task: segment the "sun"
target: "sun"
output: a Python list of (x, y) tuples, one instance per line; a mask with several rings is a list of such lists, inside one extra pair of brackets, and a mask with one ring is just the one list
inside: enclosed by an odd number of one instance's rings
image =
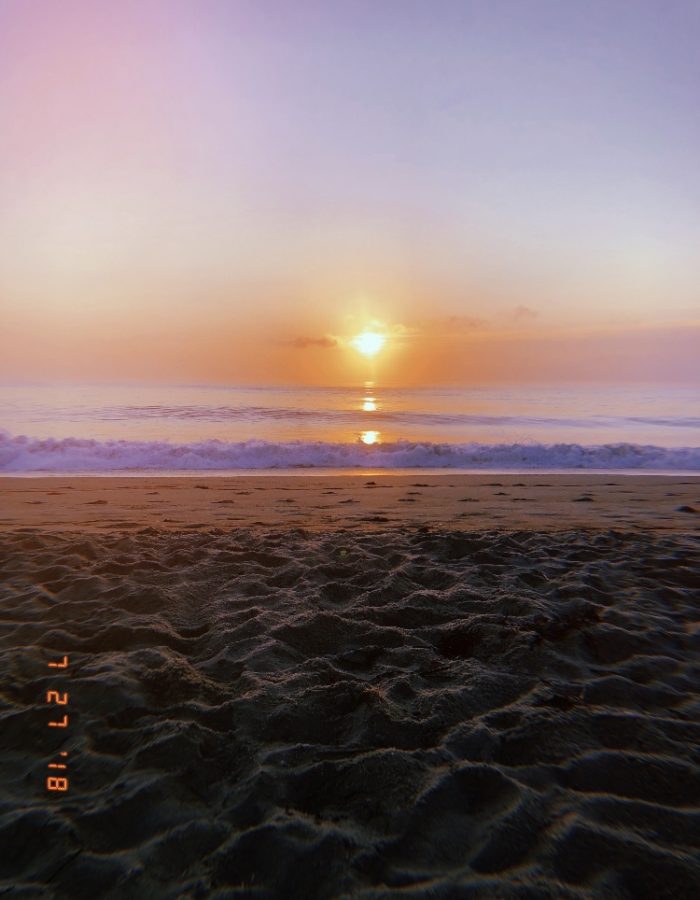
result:
[(359, 352), (368, 357), (375, 356), (382, 348), (386, 341), (386, 337), (376, 332), (366, 331), (358, 335), (350, 342)]

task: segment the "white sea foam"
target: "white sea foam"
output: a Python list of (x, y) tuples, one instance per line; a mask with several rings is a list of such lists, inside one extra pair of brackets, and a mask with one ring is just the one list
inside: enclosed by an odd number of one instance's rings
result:
[(0, 432), (0, 471), (11, 473), (45, 472), (52, 473), (148, 471), (289, 469), (302, 467), (343, 469), (361, 467), (401, 469), (416, 468), (547, 470), (566, 469), (601, 470), (700, 471), (700, 447), (666, 448), (656, 446), (621, 443), (588, 446), (575, 443), (444, 443), (404, 441), (374, 445), (312, 441), (277, 442), (257, 440), (234, 442), (212, 440), (190, 443), (115, 440), (103, 441), (76, 438), (42, 439)]

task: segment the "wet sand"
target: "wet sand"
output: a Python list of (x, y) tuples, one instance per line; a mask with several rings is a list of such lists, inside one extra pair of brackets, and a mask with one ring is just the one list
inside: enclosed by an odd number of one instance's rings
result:
[(637, 528), (683, 532), (700, 530), (700, 477), (628, 476), (604, 474), (530, 475), (449, 475), (424, 473), (420, 476), (392, 474), (325, 476), (253, 476), (209, 478), (146, 477), (0, 478), (0, 529), (35, 527), (44, 530), (96, 531), (134, 529), (147, 526), (168, 530), (215, 527), (258, 526), (298, 526), (315, 530), (339, 527), (426, 524), (463, 529), (525, 529), (556, 531), (565, 528)]
[[(700, 662), (700, 478), (462, 475), (332, 477), (3, 479), (0, 530), (1, 689), (0, 891), (26, 897), (474, 898), (693, 898), (700, 889)], [(47, 775), (67, 775), (68, 791), (46, 792)], [(53, 689), (66, 706), (45, 703)], [(66, 729), (47, 725), (67, 714)], [(67, 669), (47, 667), (67, 655)]]

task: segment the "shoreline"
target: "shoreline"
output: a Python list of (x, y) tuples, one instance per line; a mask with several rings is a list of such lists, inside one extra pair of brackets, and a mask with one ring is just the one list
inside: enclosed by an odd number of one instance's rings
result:
[(637, 477), (644, 478), (700, 478), (700, 472), (696, 470), (617, 469), (460, 469), (419, 467), (411, 468), (366, 468), (362, 466), (342, 469), (325, 468), (321, 466), (296, 466), (288, 469), (273, 467), (262, 469), (175, 469), (171, 471), (151, 469), (120, 469), (115, 471), (55, 472), (36, 470), (25, 472), (1, 472), (0, 478), (335, 478), (380, 475), (408, 476), (427, 475), (549, 475), (608, 475), (623, 478)]

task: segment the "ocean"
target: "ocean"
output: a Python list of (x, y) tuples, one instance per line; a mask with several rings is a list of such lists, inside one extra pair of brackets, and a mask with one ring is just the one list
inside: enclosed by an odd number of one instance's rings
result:
[(34, 385), (0, 387), (0, 471), (10, 474), (190, 473), (205, 470), (210, 474), (279, 471), (306, 472), (432, 469), (468, 471), (590, 470), (667, 473), (700, 472), (700, 392), (696, 386), (622, 386), (595, 385), (482, 387), (402, 389), (368, 382), (357, 386), (319, 388), (289, 387)]

